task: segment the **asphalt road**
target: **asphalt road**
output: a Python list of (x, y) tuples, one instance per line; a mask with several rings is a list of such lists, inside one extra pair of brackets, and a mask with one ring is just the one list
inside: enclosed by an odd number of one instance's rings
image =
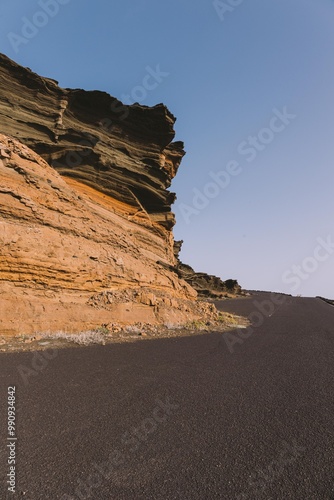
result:
[[(334, 308), (318, 299), (286, 298), (285, 303), (273, 303), (269, 295), (261, 294), (248, 299), (218, 303), (221, 309), (250, 315), (256, 326), (227, 335), (213, 333), (199, 336), (143, 341), (134, 343), (60, 350), (49, 354), (49, 361), (32, 353), (0, 354), (2, 445), (0, 459), (2, 498), (23, 498), (31, 500), (108, 499), (124, 500), (173, 499), (187, 500), (220, 499), (236, 500), (253, 499), (329, 500), (334, 498)], [(17, 399), (17, 494), (8, 494), (4, 478), (7, 473), (6, 408), (7, 388), (15, 384)]]

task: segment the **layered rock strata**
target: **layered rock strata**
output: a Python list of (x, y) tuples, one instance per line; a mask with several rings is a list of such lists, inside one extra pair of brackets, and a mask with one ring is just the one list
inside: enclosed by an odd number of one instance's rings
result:
[(176, 173), (184, 153), (182, 142), (173, 142), (175, 118), (164, 105), (160, 104), (152, 108), (139, 105), (126, 106), (105, 92), (63, 89), (54, 80), (43, 78), (29, 70), (18, 65), (3, 55), (0, 55), (0, 132), (15, 137), (41, 156), (65, 178), (85, 185), (113, 198), (130, 207), (143, 217), (170, 230), (176, 221), (170, 207), (176, 196), (167, 190)]
[(172, 234), (157, 223), (137, 217), (133, 208), (83, 184), (76, 182), (74, 188), (38, 155), (15, 139), (0, 134), (0, 246), (1, 250), (0, 271), (0, 335), (60, 330), (77, 331), (117, 322), (122, 324), (143, 323), (180, 324), (199, 317), (204, 313), (212, 314), (214, 310), (195, 302), (196, 292), (165, 263), (174, 264), (171, 256)]
[(168, 189), (184, 154), (182, 142), (173, 142), (175, 117), (161, 104), (151, 108), (139, 105), (126, 106), (104, 92), (63, 89), (53, 80), (41, 77), (0, 54), (0, 310), (0, 335), (64, 330), (74, 332), (104, 325), (141, 323), (179, 325), (202, 317), (215, 318), (217, 314), (213, 306), (196, 301), (197, 294), (189, 279), (184, 280), (175, 254), (172, 229), (175, 219), (170, 207), (176, 197)]

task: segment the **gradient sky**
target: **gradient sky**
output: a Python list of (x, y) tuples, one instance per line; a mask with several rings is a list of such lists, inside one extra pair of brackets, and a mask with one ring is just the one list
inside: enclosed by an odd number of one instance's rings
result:
[[(178, 198), (174, 208), (177, 218), (174, 237), (185, 240), (180, 258), (197, 270), (220, 275), (223, 279), (236, 278), (244, 288), (283, 291), (287, 293), (334, 298), (334, 226), (333, 222), (334, 206), (334, 0), (251, 0), (245, 1), (225, 0), (216, 9), (212, 0), (124, 0), (116, 2), (101, 0), (49, 0), (49, 14), (39, 15), (46, 0), (2, 0), (0, 8), (0, 51), (38, 73), (58, 80), (61, 86), (103, 90), (122, 100), (133, 93), (142, 104), (149, 105), (164, 102), (176, 117), (176, 139), (184, 141), (187, 153), (172, 187)], [(158, 64), (163, 75), (156, 89), (140, 91), (149, 68), (156, 69)], [(226, 172), (231, 161), (238, 166), (223, 185), (214, 185), (209, 173)], [(42, 25), (27, 39), (24, 18)], [(290, 117), (284, 124), (272, 120), (276, 113), (282, 113), (284, 109)], [(248, 146), (249, 141), (256, 140), (256, 146)], [(21, 36), (25, 40), (13, 38), (13, 34)]]

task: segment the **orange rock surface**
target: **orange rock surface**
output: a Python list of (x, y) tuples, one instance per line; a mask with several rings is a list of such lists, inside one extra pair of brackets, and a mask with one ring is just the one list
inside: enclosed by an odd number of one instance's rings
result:
[[(178, 278), (177, 274), (167, 267), (175, 264), (173, 252), (173, 237), (171, 232), (142, 213), (137, 213), (134, 207), (118, 201), (77, 181), (64, 179), (38, 155), (18, 141), (0, 134), (0, 240), (1, 247), (0, 274), (0, 334), (14, 334), (56, 330), (77, 331), (115, 322), (129, 324), (137, 322), (158, 323), (176, 323), (183, 322), (194, 316), (193, 302), (197, 294), (186, 282)], [(113, 294), (123, 291), (121, 299), (113, 300)], [(100, 299), (107, 290), (108, 301)]]

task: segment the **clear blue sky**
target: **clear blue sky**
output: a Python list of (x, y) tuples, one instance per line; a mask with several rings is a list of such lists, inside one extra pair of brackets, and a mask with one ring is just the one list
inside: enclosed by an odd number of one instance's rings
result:
[[(54, 0), (44, 3), (50, 14), (40, 15), (42, 0), (2, 0), (0, 8), (1, 30), (1, 51), (21, 64), (43, 75), (57, 79), (61, 86), (104, 90), (120, 99), (133, 94), (146, 106), (164, 102), (177, 117), (176, 139), (184, 141), (187, 153), (172, 187), (179, 197), (174, 207), (177, 218), (174, 237), (185, 240), (181, 258), (198, 270), (216, 274), (224, 279), (235, 278), (246, 288), (284, 291), (292, 294), (334, 296), (334, 226), (333, 222), (334, 208), (334, 0), (243, 0), (235, 7), (227, 7), (234, 1), (226, 0), (216, 10), (211, 0), (124, 0), (116, 2), (75, 0)], [(149, 68), (156, 70), (158, 64), (163, 75), (155, 89), (142, 89)], [(211, 171), (228, 181), (219, 184), (209, 176)], [(23, 17), (42, 26), (29, 30)], [(275, 114), (285, 113), (291, 118), (275, 119)], [(236, 175), (225, 174), (232, 164)], [(9, 32), (21, 36), (24, 40), (10, 37)]]

